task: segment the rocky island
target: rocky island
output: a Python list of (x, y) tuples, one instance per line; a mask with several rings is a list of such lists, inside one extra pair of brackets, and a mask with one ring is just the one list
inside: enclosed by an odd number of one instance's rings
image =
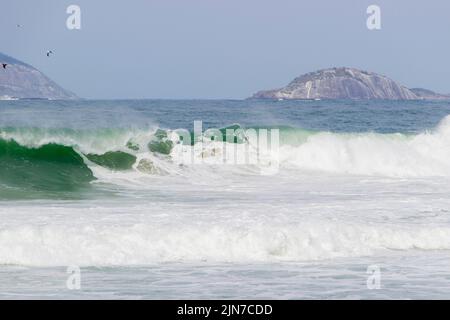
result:
[(15, 99), (47, 99), (56, 100), (77, 99), (76, 95), (62, 88), (34, 67), (4, 54), (0, 52), (0, 99), (4, 100)]
[(437, 93), (431, 90), (420, 88), (412, 88), (411, 91), (415, 93), (418, 98), (418, 99), (427, 100), (446, 100), (450, 99), (450, 95), (448, 94), (443, 94)]
[(426, 89), (409, 89), (384, 76), (372, 72), (364, 71), (353, 68), (341, 67), (343, 68), (331, 68), (305, 74), (296, 78), (286, 86), (280, 89), (259, 91), (250, 98), (259, 99), (367, 99), (407, 100), (440, 99), (450, 99), (450, 95), (442, 95)]

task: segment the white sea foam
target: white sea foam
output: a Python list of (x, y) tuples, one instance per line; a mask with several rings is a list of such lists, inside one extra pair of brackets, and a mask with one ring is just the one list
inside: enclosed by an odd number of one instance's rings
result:
[(173, 261), (196, 262), (257, 262), (300, 261), (370, 255), (389, 249), (394, 250), (422, 249), (429, 250), (450, 249), (450, 228), (446, 227), (425, 228), (421, 227), (395, 227), (370, 225), (331, 223), (320, 221), (311, 221), (300, 224), (282, 225), (259, 224), (243, 226), (199, 225), (192, 224), (178, 225), (136, 224), (129, 226), (80, 226), (60, 225), (32, 226), (28, 225), (0, 229), (0, 264), (46, 266), (69, 265), (139, 265)]
[(343, 134), (321, 133), (309, 136), (306, 142), (298, 147), (282, 146), (280, 151), (282, 163), (299, 169), (320, 171), (344, 174), (375, 175), (407, 177), (428, 176), (450, 176), (450, 170), (450, 118), (446, 117), (436, 130), (412, 136), (407, 136), (400, 134), (394, 134), (386, 135), (373, 133), (355, 134)]

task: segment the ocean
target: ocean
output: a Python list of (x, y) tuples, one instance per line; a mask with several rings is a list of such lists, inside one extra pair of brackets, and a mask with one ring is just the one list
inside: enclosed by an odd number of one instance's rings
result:
[[(235, 299), (239, 298), (274, 299), (322, 298), (337, 299), (450, 298), (450, 101), (325, 101), (203, 100), (129, 100), (31, 101), (0, 101), (0, 298), (125, 299)], [(201, 122), (203, 130), (216, 128), (214, 137), (195, 135), (194, 123)], [(259, 148), (264, 137), (268, 138), (267, 149)], [(228, 154), (233, 154), (232, 161), (223, 161)], [(252, 132), (259, 136), (257, 140), (251, 139)]]

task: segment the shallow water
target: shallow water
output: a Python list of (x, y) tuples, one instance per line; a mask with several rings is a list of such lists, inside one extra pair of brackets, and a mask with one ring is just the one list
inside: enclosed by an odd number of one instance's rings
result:
[[(437, 299), (448, 298), (448, 290), (450, 283), (448, 268), (450, 261), (448, 252), (430, 252), (415, 251), (405, 254), (373, 257), (340, 259), (315, 262), (293, 263), (235, 264), (210, 264), (168, 263), (143, 266), (121, 267), (81, 267), (80, 290), (69, 290), (66, 284), (68, 276), (66, 267), (39, 267), (7, 266), (0, 268), (0, 298), (15, 299), (29, 298), (34, 299), (144, 299)], [(380, 288), (367, 289), (368, 266), (376, 266), (380, 268)]]

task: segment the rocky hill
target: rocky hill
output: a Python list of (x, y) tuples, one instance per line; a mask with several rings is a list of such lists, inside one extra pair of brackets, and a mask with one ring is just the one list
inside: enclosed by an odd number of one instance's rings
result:
[[(77, 99), (76, 95), (62, 88), (34, 67), (4, 54), (0, 52), (0, 99), (14, 98), (25, 99), (23, 98), (44, 99), (50, 99), (54, 100), (59, 99)], [(7, 64), (6, 68), (3, 68), (3, 64)]]

